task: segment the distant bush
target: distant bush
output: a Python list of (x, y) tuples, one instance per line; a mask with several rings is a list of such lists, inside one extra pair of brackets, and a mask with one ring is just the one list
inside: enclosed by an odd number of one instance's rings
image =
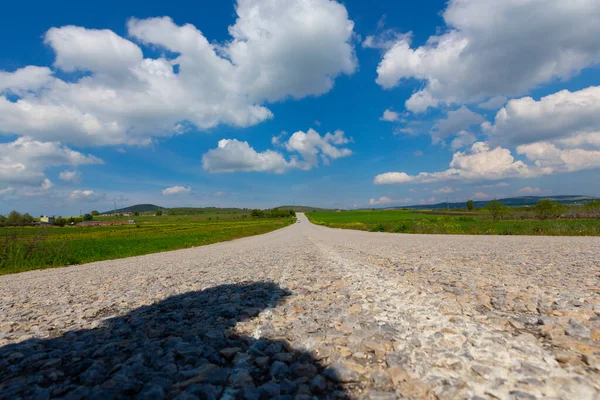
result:
[(385, 232), (386, 230), (386, 226), (383, 224), (378, 224), (376, 225), (371, 227), (370, 231), (373, 232)]
[(405, 224), (401, 224), (403, 225), (397, 226), (392, 230), (395, 233), (405, 233), (409, 231), (409, 227)]
[(88, 213), (87, 213), (83, 215), (83, 221), (92, 221), (93, 219), (93, 218), (92, 214)]
[(250, 216), (253, 218), (285, 218), (296, 217), (295, 211), (291, 210), (282, 210), (278, 209), (264, 210), (255, 209), (251, 211)]
[(59, 218), (55, 219), (54, 225), (58, 226), (63, 227), (67, 224), (67, 220), (64, 218)]
[(502, 203), (496, 199), (494, 198), (493, 200), (489, 202), (486, 206), (486, 208), (492, 217), (494, 221), (498, 220), (499, 219), (504, 215), (506, 214), (508, 210), (506, 206)]
[(22, 214), (18, 212), (13, 210), (8, 216), (4, 217), (5, 216), (0, 216), (0, 225), (7, 226), (21, 226), (28, 225), (32, 224), (34, 220), (32, 216), (28, 213)]
[(90, 214), (93, 216), (98, 216), (101, 214), (96, 210), (92, 210)]
[(544, 199), (539, 202), (533, 207), (536, 217), (542, 220), (560, 217), (566, 209), (566, 207), (560, 203), (556, 203), (549, 199)]
[(157, 210), (155, 213), (156, 216), (162, 216), (163, 214), (162, 210)]

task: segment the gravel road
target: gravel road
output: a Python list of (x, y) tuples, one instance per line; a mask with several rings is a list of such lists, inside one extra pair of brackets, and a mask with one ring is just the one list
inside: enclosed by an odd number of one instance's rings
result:
[(387, 400), (396, 398), (545, 399), (600, 399), (600, 238), (412, 235), (336, 230), (313, 225), (300, 213), (296, 224), (264, 235), (185, 250), (0, 277), (0, 398), (166, 398), (189, 399), (236, 398), (257, 399), (362, 398)]

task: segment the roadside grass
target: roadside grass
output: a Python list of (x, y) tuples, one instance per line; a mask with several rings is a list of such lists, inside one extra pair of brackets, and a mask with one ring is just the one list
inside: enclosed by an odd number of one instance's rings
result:
[(560, 236), (600, 236), (600, 219), (560, 219), (538, 220), (503, 220), (493, 221), (486, 213), (474, 213), (470, 216), (466, 215), (441, 215), (437, 213), (420, 212), (401, 210), (382, 210), (380, 211), (359, 211), (306, 213), (307, 218), (313, 223), (334, 228), (351, 229), (378, 232), (441, 234), (473, 234), (496, 235), (537, 235)]
[(0, 228), (0, 275), (53, 267), (80, 264), (96, 261), (115, 259), (205, 245), (269, 232), (291, 224), (296, 220), (292, 218), (278, 219), (210, 220), (194, 217), (175, 216), (171, 217), (134, 217), (138, 225), (132, 225), (97, 227), (38, 227)]

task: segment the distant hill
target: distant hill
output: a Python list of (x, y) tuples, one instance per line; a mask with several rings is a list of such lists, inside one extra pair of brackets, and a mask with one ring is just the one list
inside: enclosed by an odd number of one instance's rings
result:
[(139, 212), (137, 213), (153, 212), (159, 210), (166, 210), (166, 208), (151, 204), (139, 204), (115, 210), (110, 210), (102, 213), (99, 215), (116, 214), (128, 213), (132, 213)]
[(316, 207), (304, 206), (299, 206), (291, 205), (293, 206), (285, 205), (284, 206), (280, 206), (275, 208), (282, 210), (292, 210), (296, 212), (310, 212), (314, 211), (321, 212), (333, 211), (332, 209), (320, 208)]
[[(580, 195), (563, 195), (561, 196), (528, 196), (498, 199), (502, 203), (507, 206), (513, 207), (530, 206), (537, 204), (540, 200), (547, 199), (567, 205), (574, 204), (584, 204), (590, 201), (600, 199), (595, 197)], [(419, 210), (428, 209), (466, 209), (466, 202), (448, 203), (444, 202), (442, 203), (423, 205), (416, 205), (396, 207), (389, 207), (386, 209), (415, 209)], [(485, 201), (474, 201), (475, 207), (478, 208), (483, 208), (489, 203), (489, 199)]]

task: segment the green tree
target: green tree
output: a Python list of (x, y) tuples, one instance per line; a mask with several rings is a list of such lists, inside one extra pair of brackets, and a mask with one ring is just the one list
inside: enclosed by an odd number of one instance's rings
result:
[(494, 198), (493, 200), (489, 202), (486, 206), (486, 208), (492, 217), (495, 222), (497, 220), (507, 212), (507, 207), (502, 203), (496, 199)]
[(163, 214), (162, 210), (156, 210), (155, 215), (158, 216), (162, 216)]
[(22, 215), (22, 224), (24, 225), (33, 223), (34, 219), (29, 213), (26, 213)]
[(92, 210), (90, 214), (93, 216), (98, 216), (101, 214), (96, 210)]
[(67, 224), (67, 220), (64, 218), (59, 217), (59, 218), (56, 219), (54, 225), (58, 226), (63, 227)]
[(21, 225), (22, 223), (22, 214), (14, 210), (9, 213), (9, 214), (6, 219), (6, 225), (12, 226)]
[(475, 207), (474, 206), (474, 201), (472, 200), (468, 200), (466, 204), (467, 210), (469, 211), (473, 211)]
[(83, 221), (92, 221), (93, 219), (93, 218), (92, 214), (88, 213), (87, 213), (83, 215)]
[(134, 212), (134, 216), (139, 216), (140, 215), (139, 212)]
[(553, 218), (558, 218), (565, 211), (566, 207), (560, 203), (556, 203), (549, 199), (544, 199), (537, 203), (533, 208), (537, 217), (542, 220)]

